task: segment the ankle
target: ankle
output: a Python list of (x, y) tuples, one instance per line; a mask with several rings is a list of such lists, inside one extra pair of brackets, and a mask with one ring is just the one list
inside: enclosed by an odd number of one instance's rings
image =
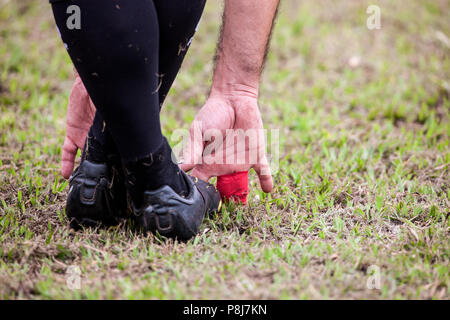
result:
[(88, 136), (86, 139), (85, 146), (83, 154), (82, 159), (92, 161), (90, 162), (99, 163), (105, 163), (107, 159), (104, 147), (94, 136)]
[(88, 135), (86, 139), (85, 145), (82, 156), (82, 160), (88, 160), (95, 163), (106, 163), (113, 164), (120, 167), (121, 162), (121, 158), (119, 153), (114, 145), (100, 139), (95, 138), (95, 136)]
[(127, 189), (130, 196), (136, 206), (141, 206), (143, 192), (156, 190), (166, 185), (170, 187), (177, 193), (182, 196), (186, 196), (188, 188), (181, 173), (181, 169), (173, 160), (171, 148), (166, 139), (164, 138), (163, 142), (158, 149), (143, 158), (130, 160), (123, 160), (123, 164)]

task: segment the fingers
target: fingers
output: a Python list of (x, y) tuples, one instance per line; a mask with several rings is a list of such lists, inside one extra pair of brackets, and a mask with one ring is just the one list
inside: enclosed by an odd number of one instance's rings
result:
[(191, 173), (191, 175), (200, 179), (204, 181), (208, 182), (211, 177), (208, 173), (200, 169), (196, 168), (194, 168)]
[(189, 130), (189, 137), (188, 142), (183, 152), (183, 162), (180, 166), (181, 170), (188, 171), (194, 168), (197, 164), (201, 163), (203, 151), (203, 138), (202, 127), (201, 122), (194, 120)]
[(61, 173), (64, 178), (67, 179), (69, 178), (73, 171), (76, 154), (78, 150), (78, 148), (74, 142), (68, 137), (66, 136), (63, 146), (62, 152)]
[(90, 97), (89, 98), (89, 107), (87, 113), (88, 124), (89, 122), (90, 124), (91, 126), (92, 124), (96, 113), (96, 109), (95, 106)]
[(273, 189), (273, 181), (269, 164), (268, 165), (267, 159), (265, 156), (262, 161), (258, 164), (253, 167), (258, 176), (262, 190), (267, 193), (270, 193)]
[(194, 167), (189, 164), (179, 164), (179, 166), (183, 171), (188, 172)]
[(75, 159), (78, 149), (83, 147), (88, 131), (92, 124), (95, 115), (96, 109), (87, 92), (80, 77), (76, 73), (76, 78), (69, 97), (67, 114), (66, 119), (66, 137), (63, 145), (61, 167), (61, 173), (64, 178), (68, 179), (73, 172)]

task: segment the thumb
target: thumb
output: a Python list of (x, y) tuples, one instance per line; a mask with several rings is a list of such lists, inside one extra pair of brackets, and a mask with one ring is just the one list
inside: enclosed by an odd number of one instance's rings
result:
[(69, 178), (73, 171), (76, 155), (78, 148), (77, 146), (70, 138), (66, 136), (63, 146), (62, 152), (61, 173), (64, 178), (67, 179)]
[(189, 130), (189, 137), (188, 142), (186, 146), (183, 151), (183, 163), (179, 165), (181, 169), (187, 172), (195, 167), (196, 165), (201, 163), (203, 151), (203, 142), (202, 123), (198, 121), (194, 120)]
[(191, 175), (200, 179), (204, 181), (208, 182), (211, 177), (208, 173), (204, 171), (200, 168), (194, 168), (192, 172), (191, 171)]
[(267, 193), (270, 193), (273, 189), (273, 181), (269, 164), (268, 165), (267, 159), (268, 158), (264, 157), (261, 162), (253, 167), (258, 176), (262, 190)]

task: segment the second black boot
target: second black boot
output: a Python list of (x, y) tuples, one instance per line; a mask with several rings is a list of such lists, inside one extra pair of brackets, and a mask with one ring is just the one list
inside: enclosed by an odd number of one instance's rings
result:
[(123, 177), (121, 161), (119, 155), (104, 155), (101, 147), (92, 137), (88, 137), (85, 149), (80, 166), (74, 172), (69, 180), (69, 191), (66, 204), (66, 214), (70, 221), (70, 226), (75, 229), (82, 227), (113, 226), (118, 224), (127, 214), (127, 202), (126, 191)]
[(137, 224), (144, 230), (170, 238), (174, 238), (184, 241), (188, 240), (196, 235), (205, 216), (210, 213), (220, 210), (221, 200), (219, 193), (214, 186), (206, 182), (190, 176), (183, 172), (173, 160), (172, 151), (165, 138), (160, 148), (150, 155), (137, 161), (128, 161), (124, 163), (124, 171), (130, 206)]

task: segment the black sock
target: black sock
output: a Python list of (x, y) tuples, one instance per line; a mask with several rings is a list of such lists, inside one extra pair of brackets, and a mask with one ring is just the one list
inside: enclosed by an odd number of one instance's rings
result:
[(98, 112), (97, 112), (92, 125), (90, 129), (87, 137), (84, 151), (82, 159), (84, 159), (95, 162), (100, 163), (105, 163), (112, 157), (116, 158), (120, 158), (119, 152), (108, 129), (107, 130), (106, 124), (101, 117)]
[(86, 143), (83, 157), (81, 158), (88, 160), (92, 162), (101, 163), (105, 163), (107, 160), (107, 158), (102, 144), (92, 136), (88, 136), (86, 140)]
[(160, 147), (154, 152), (148, 156), (141, 159), (124, 161), (124, 170), (126, 183), (128, 191), (136, 206), (140, 206), (143, 192), (154, 190), (166, 185), (170, 186), (175, 192), (181, 196), (187, 196), (188, 190), (187, 186), (178, 164), (172, 161), (172, 151), (165, 137)]

